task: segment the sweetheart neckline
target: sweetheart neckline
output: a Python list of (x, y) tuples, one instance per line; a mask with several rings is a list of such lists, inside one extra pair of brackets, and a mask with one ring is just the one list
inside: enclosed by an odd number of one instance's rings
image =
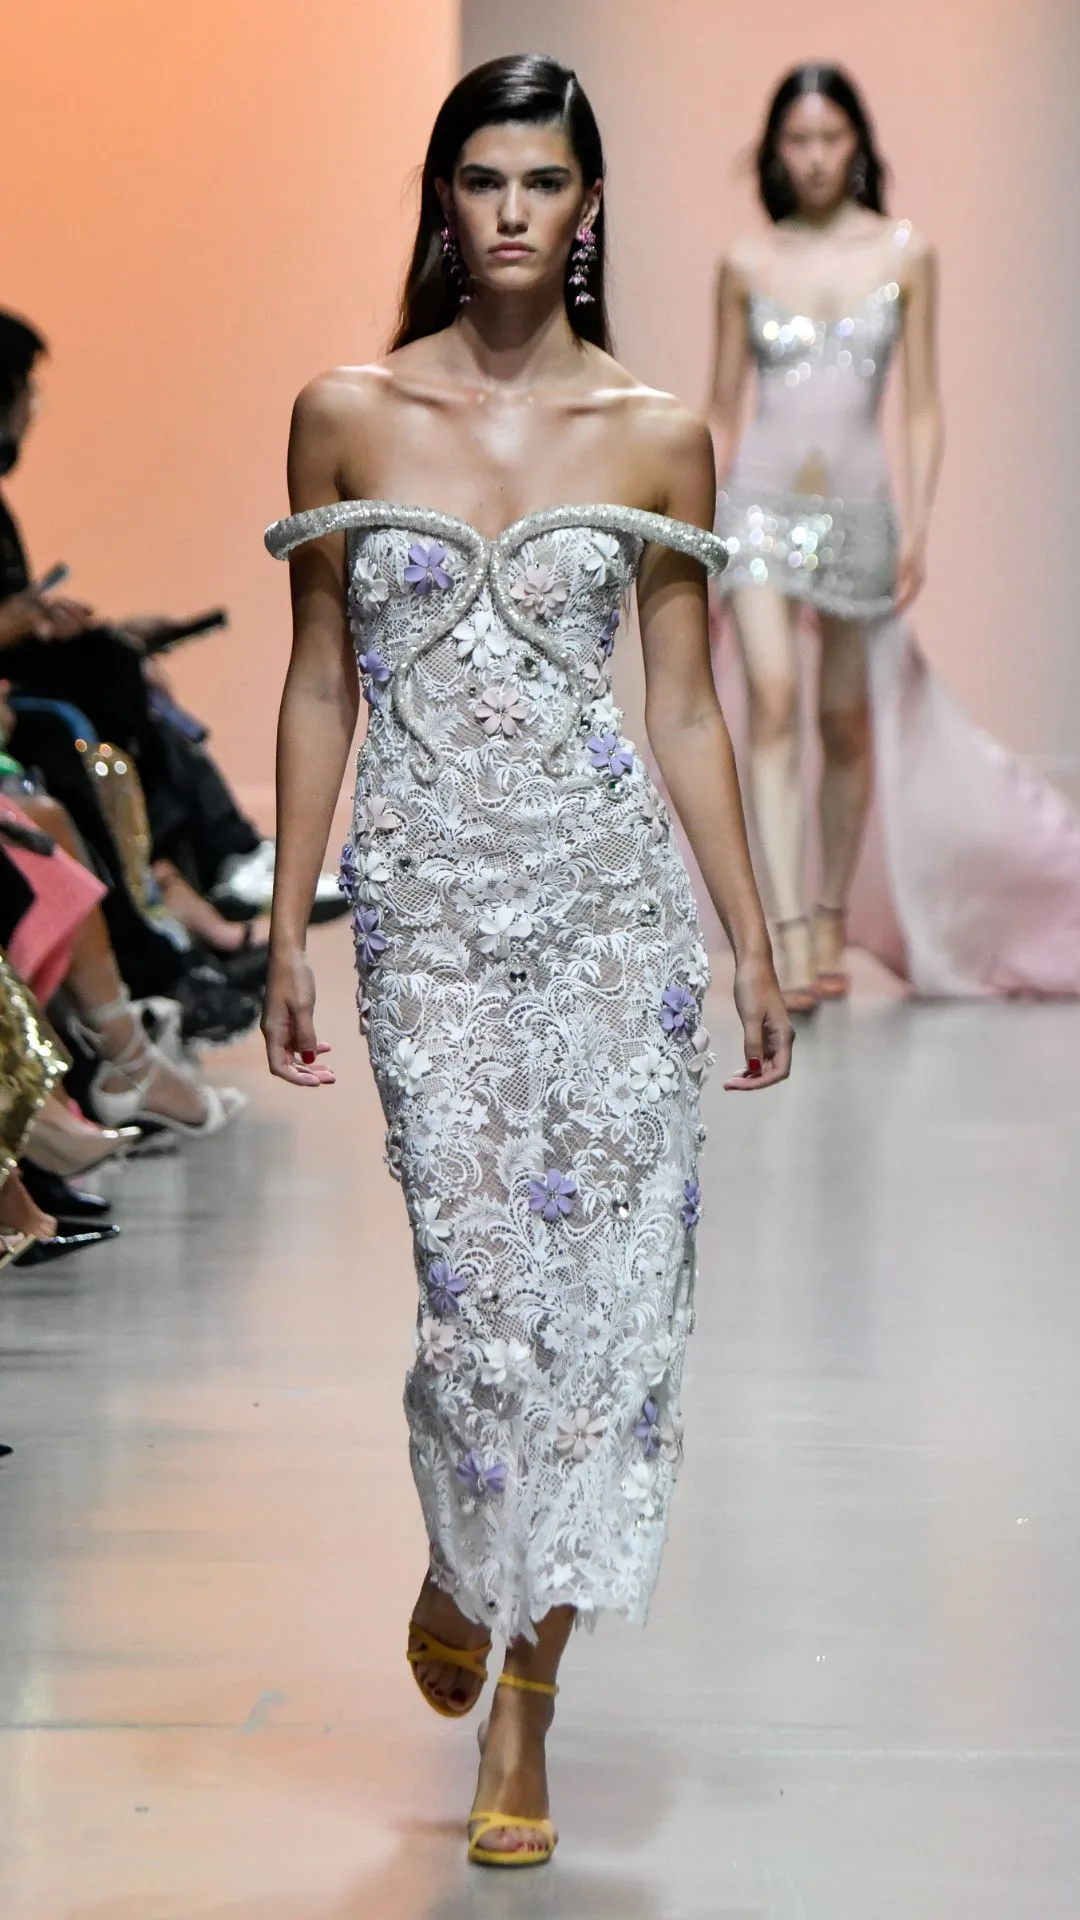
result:
[(784, 315), (790, 320), (805, 319), (816, 328), (821, 328), (827, 332), (833, 332), (846, 320), (853, 319), (896, 287), (896, 292), (891, 298), (898, 300), (902, 299), (903, 291), (896, 278), (878, 284), (850, 309), (831, 320), (808, 314), (790, 306), (764, 290), (750, 289), (749, 296), (750, 303), (765, 302)]
[[(712, 531), (697, 527), (674, 516), (612, 502), (565, 503), (558, 502), (544, 508), (535, 509), (513, 521), (495, 535), (486, 535), (475, 523), (439, 508), (373, 497), (342, 497), (326, 506), (333, 507), (361, 506), (396, 513), (426, 516), (457, 527), (469, 533), (488, 547), (499, 545), (532, 521), (563, 513), (584, 514), (632, 514), (665, 521), (674, 526), (689, 527), (696, 532)], [(318, 512), (325, 509), (314, 508), (300, 511)], [(410, 530), (403, 525), (401, 531)]]
[(266, 530), (265, 543), (275, 558), (284, 559), (295, 546), (322, 535), (316, 530), (321, 515), (339, 522), (320, 531), (360, 531), (366, 522), (372, 528), (430, 531), (432, 527), (449, 538), (464, 536), (463, 544), (481, 550), (489, 559), (513, 552), (525, 544), (530, 526), (537, 526), (542, 533), (583, 528), (600, 533), (612, 529), (640, 538), (644, 545), (652, 541), (689, 553), (713, 572), (722, 571), (727, 559), (726, 543), (712, 531), (669, 515), (614, 503), (563, 503), (534, 510), (514, 521), (495, 536), (488, 536), (467, 520), (432, 507), (410, 506), (389, 499), (345, 499), (302, 510), (274, 523)]

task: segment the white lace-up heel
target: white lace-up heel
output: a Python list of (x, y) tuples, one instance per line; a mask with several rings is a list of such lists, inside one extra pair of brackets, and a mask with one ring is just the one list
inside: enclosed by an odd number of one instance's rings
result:
[[(242, 1112), (248, 1100), (237, 1088), (218, 1089), (203, 1082), (173, 1060), (149, 1038), (135, 1004), (126, 996), (96, 1010), (80, 1023), (84, 1036), (101, 1058), (90, 1088), (90, 1099), (96, 1116), (106, 1125), (116, 1127), (144, 1119), (185, 1137), (198, 1138), (218, 1133)], [(204, 1106), (204, 1119), (198, 1123), (185, 1122), (146, 1101), (155, 1076), (163, 1067), (198, 1090)], [(113, 1058), (102, 1057), (101, 1038), (104, 1028), (127, 1015), (132, 1023), (131, 1039)], [(118, 1088), (103, 1084), (119, 1075), (128, 1083)]]

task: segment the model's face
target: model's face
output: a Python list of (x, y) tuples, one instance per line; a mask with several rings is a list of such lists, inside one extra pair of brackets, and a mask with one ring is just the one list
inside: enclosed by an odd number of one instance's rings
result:
[(561, 283), (578, 228), (595, 220), (600, 204), (599, 184), (587, 186), (562, 126), (509, 123), (480, 128), (466, 143), (459, 157), (452, 185), (437, 183), (446, 216), (456, 234), (474, 286), (497, 292), (528, 293), (556, 279)]
[(793, 103), (783, 118), (776, 151), (789, 176), (799, 207), (818, 213), (840, 203), (848, 195), (851, 165), (858, 150), (858, 136), (849, 118), (836, 104), (819, 94), (806, 94)]

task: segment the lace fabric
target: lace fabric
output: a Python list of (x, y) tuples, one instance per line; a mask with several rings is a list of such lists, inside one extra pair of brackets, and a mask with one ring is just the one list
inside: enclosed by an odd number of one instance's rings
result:
[(387, 1122), (386, 1161), (401, 1181), (413, 1228), (419, 1295), (415, 1361), (404, 1390), (412, 1462), (430, 1540), (433, 1575), (469, 1617), (510, 1637), (527, 1634), (553, 1605), (572, 1605), (587, 1624), (606, 1608), (643, 1620), (658, 1571), (683, 1438), (678, 1397), (693, 1298), (701, 1141), (698, 1089), (711, 1057), (700, 1013), (709, 975), (690, 886), (665, 810), (611, 698), (610, 657), (646, 540), (659, 539), (720, 570), (724, 543), (694, 527), (621, 508), (567, 508), (531, 516), (493, 542), (445, 515), (348, 501), (278, 525), (267, 542), (282, 557), (301, 538), (349, 530), (349, 612), (371, 724), (359, 758), (353, 830), (342, 857), (343, 883), (353, 900), (361, 1017)]

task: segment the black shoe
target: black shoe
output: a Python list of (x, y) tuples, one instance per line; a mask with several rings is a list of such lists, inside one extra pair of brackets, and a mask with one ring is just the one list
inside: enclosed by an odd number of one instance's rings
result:
[(32, 1200), (45, 1213), (53, 1216), (60, 1222), (74, 1222), (92, 1224), (107, 1218), (111, 1211), (111, 1202), (102, 1195), (77, 1189), (60, 1175), (47, 1172), (24, 1160), (19, 1167), (21, 1179)]
[(14, 1450), (11, 1446), (4, 1443), (0, 1443), (0, 1458), (4, 1458), (10, 1456)]
[(176, 997), (183, 1010), (181, 1033), (184, 1041), (220, 1045), (247, 1032), (258, 1022), (260, 1011), (258, 1000), (232, 986), (217, 965), (196, 964), (189, 969), (176, 988)]
[(234, 952), (222, 953), (214, 949), (212, 964), (224, 977), (228, 984), (239, 991), (260, 999), (265, 989), (269, 962), (269, 944), (252, 940), (250, 924), (247, 926), (243, 942)]
[(90, 1228), (67, 1234), (60, 1234), (49, 1240), (36, 1241), (13, 1261), (13, 1265), (22, 1268), (48, 1263), (64, 1256), (118, 1237), (121, 1229), (114, 1224), (106, 1224), (99, 1227)]

